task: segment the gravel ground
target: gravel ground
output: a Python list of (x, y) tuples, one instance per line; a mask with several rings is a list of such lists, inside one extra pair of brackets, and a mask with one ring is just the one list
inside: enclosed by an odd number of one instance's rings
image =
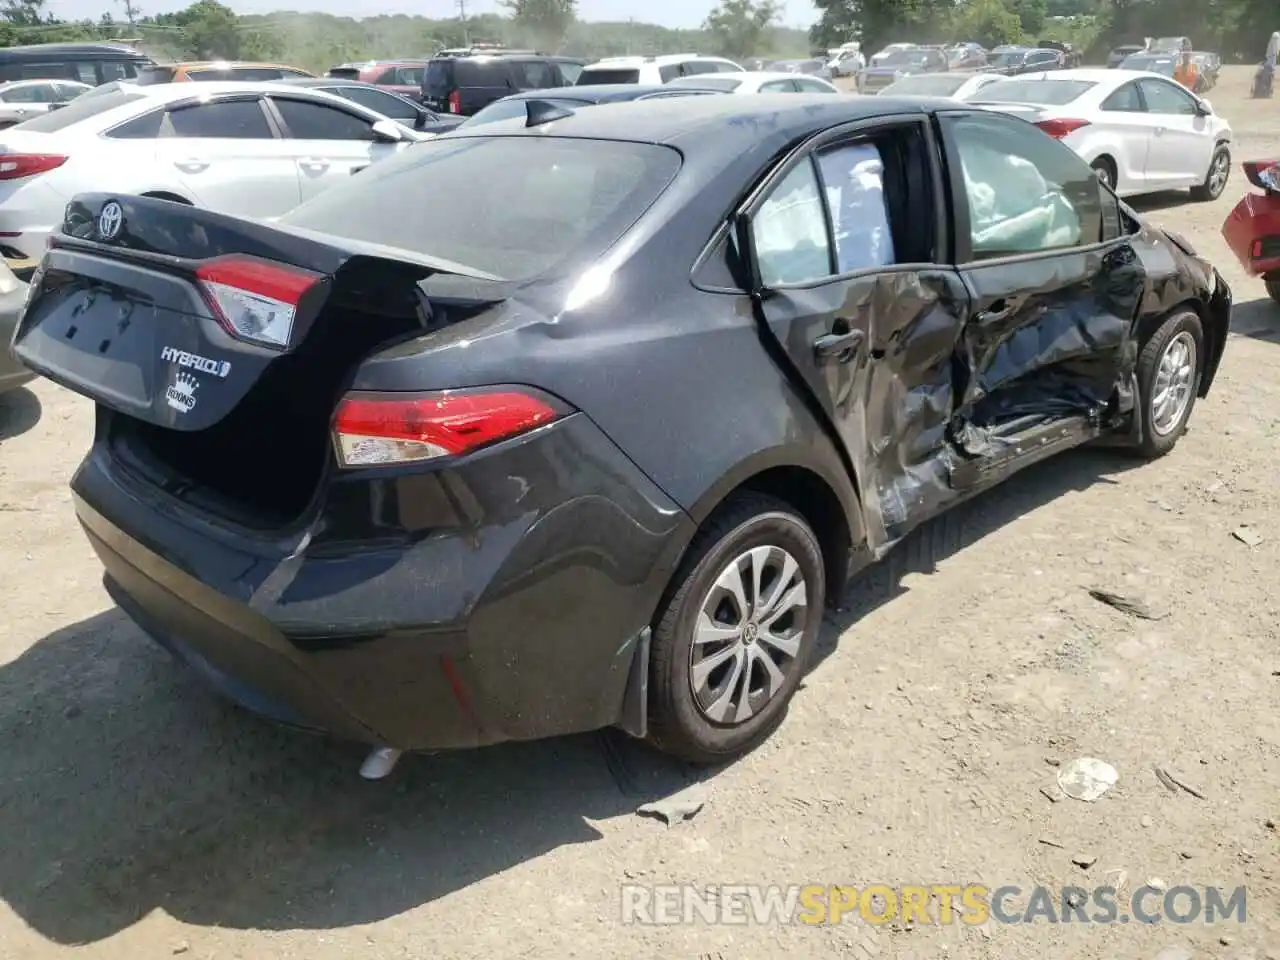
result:
[[(693, 820), (671, 827), (635, 815), (635, 806), (683, 783), (688, 774), (613, 736), (592, 736), (405, 761), (390, 780), (370, 785), (357, 779), (358, 750), (275, 729), (216, 701), (114, 609), (99, 585), (99, 567), (73, 519), (66, 483), (92, 432), (89, 404), (44, 381), (0, 401), (0, 552), (5, 616), (0, 641), (0, 959), (191, 957), (195, 958), (650, 957), (726, 960), (773, 957), (1280, 958), (1280, 644), (1272, 564), (1280, 553), (1280, 498), (1273, 479), (1280, 446), (1280, 311), (1228, 256), (1217, 229), (1243, 187), (1239, 171), (1221, 202), (1198, 205), (1176, 196), (1144, 202), (1151, 217), (1181, 231), (1217, 262), (1236, 289), (1236, 328), (1213, 394), (1197, 407), (1190, 432), (1172, 456), (1140, 468), (1117, 454), (1084, 450), (1034, 468), (951, 518), (960, 542), (927, 570), (878, 572), (850, 596), (782, 730), (760, 750), (706, 782), (708, 803)], [(622, 923), (621, 883), (1061, 884), (1138, 886), (1155, 877), (1167, 885), (1247, 887), (1247, 922), (1214, 925), (712, 925), (644, 926)], [(1247, 68), (1227, 68), (1211, 99), (1235, 123), (1240, 158), (1280, 154), (1280, 102), (1249, 103)], [(1054, 765), (1087, 755), (1118, 769), (1118, 784), (1094, 804), (1060, 798)], [(1146, 596), (1169, 615), (1145, 621), (1097, 602), (1086, 590), (1097, 585)], [(1203, 796), (1165, 789), (1153, 771), (1158, 765)], [(1263, 538), (1252, 547), (1232, 536), (1242, 526)]]

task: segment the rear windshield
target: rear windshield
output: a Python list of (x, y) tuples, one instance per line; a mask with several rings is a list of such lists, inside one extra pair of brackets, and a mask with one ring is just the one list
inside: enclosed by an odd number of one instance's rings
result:
[(54, 133), (97, 115), (135, 101), (145, 99), (145, 95), (120, 87), (106, 94), (83, 95), (72, 100), (63, 108), (38, 116), (18, 125), (15, 129), (38, 132)]
[(966, 76), (950, 76), (946, 74), (934, 74), (901, 79), (882, 90), (881, 95), (890, 96), (894, 95), (932, 97), (950, 97), (970, 78)]
[[(443, 138), (420, 143), (377, 165), (373, 176), (358, 175), (334, 186), (280, 218), (280, 224), (390, 246), (461, 264), (509, 280), (523, 280), (546, 274), (565, 261), (580, 256), (592, 256), (613, 244), (666, 188), (680, 170), (680, 154), (665, 146), (644, 143), (524, 136)], [(404, 216), (404, 210), (429, 210), (427, 219)]]
[(162, 84), (171, 82), (175, 74), (175, 68), (171, 66), (153, 66), (141, 68), (135, 81), (140, 85), (147, 85)]
[(575, 85), (610, 84), (618, 85), (639, 83), (640, 71), (636, 69), (592, 68), (583, 69)]
[[(494, 122), (527, 117), (527, 101), (523, 99), (503, 99), (495, 102), (485, 107), (464, 122), (459, 126), (469, 128)], [(588, 104), (578, 100), (548, 99), (541, 102), (547, 102), (573, 110)]]
[(451, 69), (452, 63), (444, 61), (433, 61), (428, 64), (424, 73), (423, 84), (423, 89), (429, 91), (443, 91), (449, 88), (451, 80)]
[(994, 101), (1008, 103), (1019, 103), (1052, 106), (1070, 103), (1097, 84), (1092, 82), (1076, 80), (1016, 79), (992, 83), (982, 89), (978, 99), (985, 101)]

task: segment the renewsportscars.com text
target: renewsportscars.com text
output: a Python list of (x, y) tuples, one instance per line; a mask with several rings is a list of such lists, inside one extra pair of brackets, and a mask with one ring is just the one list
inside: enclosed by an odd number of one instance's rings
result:
[(845, 885), (662, 885), (650, 886), (630, 884), (622, 887), (622, 922), (651, 925), (708, 924), (794, 924), (823, 925), (859, 920), (874, 924), (899, 923), (979, 925), (990, 922), (1006, 924), (1222, 923), (1245, 923), (1247, 910), (1246, 888), (1176, 886), (1166, 889), (1143, 885), (1126, 896), (1110, 885), (1091, 888), (1068, 886), (1062, 888), (949, 884), (857, 887)]

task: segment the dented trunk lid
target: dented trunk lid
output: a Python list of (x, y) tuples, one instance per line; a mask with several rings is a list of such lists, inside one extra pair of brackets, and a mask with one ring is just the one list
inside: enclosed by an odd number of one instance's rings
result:
[[(468, 291), (462, 300), (477, 305), (507, 296), (506, 285), (491, 277), (405, 251), (226, 216), (160, 200), (84, 194), (69, 205), (62, 234), (57, 234), (32, 282), (26, 310), (14, 334), (13, 352), (27, 366), (61, 385), (146, 423), (180, 431), (202, 431), (220, 422), (249, 395), (269, 370), (316, 351), (317, 322), (334, 292), (334, 279), (374, 260), (406, 282), (387, 284), (358, 297), (414, 297), (420, 306), (401, 331), (406, 335), (431, 329), (434, 311), (424, 283), (447, 278)], [(216, 294), (197, 274), (218, 277), (217, 268), (228, 263), (256, 265), (263, 271), (285, 271), (311, 281), (299, 298), (286, 341), (277, 345), (250, 342), (230, 332)], [(362, 357), (358, 355), (348, 358), (353, 368)]]

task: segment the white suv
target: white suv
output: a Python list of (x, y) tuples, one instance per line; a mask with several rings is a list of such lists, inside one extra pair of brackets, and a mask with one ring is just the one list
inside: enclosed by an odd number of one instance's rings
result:
[(727, 59), (689, 54), (675, 54), (649, 57), (629, 56), (606, 58), (583, 69), (574, 85), (613, 84), (636, 84), (653, 85), (664, 84), (673, 79), (710, 73), (736, 73), (744, 71), (741, 66)]

